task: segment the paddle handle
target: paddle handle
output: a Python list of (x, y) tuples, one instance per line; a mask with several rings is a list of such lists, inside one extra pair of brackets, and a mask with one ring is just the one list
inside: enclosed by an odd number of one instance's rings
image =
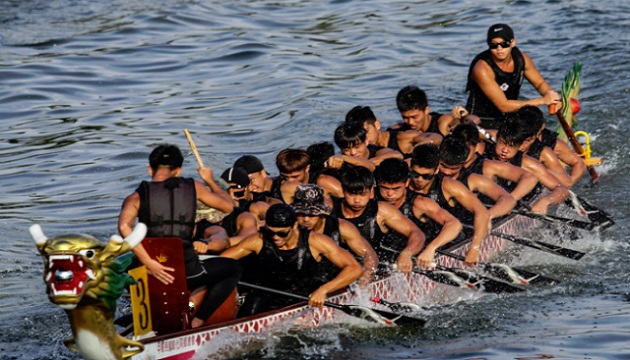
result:
[(557, 104), (555, 103), (553, 103), (548, 106), (550, 116), (556, 114), (557, 110)]
[(183, 130), (189, 143), (191, 149), (198, 163), (201, 168), (204, 168), (204, 165), (196, 147), (196, 146), (188, 130), (189, 129), (185, 129)]

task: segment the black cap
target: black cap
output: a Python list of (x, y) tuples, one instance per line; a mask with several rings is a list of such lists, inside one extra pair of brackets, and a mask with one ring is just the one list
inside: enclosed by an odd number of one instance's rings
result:
[(492, 39), (497, 37), (501, 38), (505, 41), (510, 41), (514, 39), (514, 35), (513, 31), (511, 27), (505, 24), (494, 24), (488, 29), (487, 38), (487, 43), (490, 43)]
[(249, 185), (250, 181), (247, 172), (243, 168), (239, 167), (234, 167), (226, 169), (222, 174), (221, 178), (229, 183), (234, 183), (239, 188), (245, 188)]
[(236, 160), (233, 167), (240, 167), (244, 169), (248, 174), (255, 173), (264, 170), (264, 167), (261, 161), (256, 157), (252, 155), (245, 155)]

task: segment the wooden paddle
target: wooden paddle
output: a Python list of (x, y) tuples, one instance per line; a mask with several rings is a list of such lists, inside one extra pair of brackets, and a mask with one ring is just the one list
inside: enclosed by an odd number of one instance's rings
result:
[[(485, 263), (481, 262), (478, 264), (482, 266), (483, 270), (493, 275), (502, 280), (504, 280), (514, 284), (523, 285), (533, 284), (546, 285), (554, 285), (559, 283), (559, 281), (555, 279), (547, 277), (543, 275), (518, 268), (507, 266), (509, 265), (494, 263)], [(463, 262), (466, 257), (459, 255), (443, 250), (438, 249), (436, 252), (456, 259)]]
[[(397, 325), (406, 326), (412, 326), (423, 327), (427, 320), (422, 319), (375, 309), (357, 305), (348, 305), (338, 304), (327, 301), (324, 301), (324, 306), (335, 308), (349, 315), (369, 321), (389, 326)], [(251, 284), (244, 282), (239, 282), (239, 284), (247, 287), (280, 295), (297, 299), (308, 301), (308, 297), (262, 286)]]
[(204, 168), (203, 162), (199, 154), (195, 144), (188, 130), (189, 129), (185, 129), (183, 130), (189, 143), (191, 149), (200, 167), (200, 168)]

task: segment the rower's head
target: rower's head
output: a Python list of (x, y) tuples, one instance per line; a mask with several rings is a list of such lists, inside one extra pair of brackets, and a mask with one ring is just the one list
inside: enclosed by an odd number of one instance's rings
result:
[(426, 93), (421, 89), (416, 86), (407, 86), (399, 90), (396, 99), (397, 107), (405, 124), (407, 124), (412, 130), (422, 130), (425, 123), (430, 122), (430, 109), (427, 98)]
[(366, 207), (369, 201), (374, 196), (373, 189), (375, 183), (373, 174), (367, 168), (360, 166), (349, 166), (341, 172), (339, 181), (341, 182), (344, 195), (344, 203), (353, 210), (358, 211)]
[(498, 160), (505, 161), (509, 161), (517, 155), (522, 144), (527, 138), (527, 129), (518, 120), (515, 116), (508, 116), (501, 124), (499, 127), (496, 138), (495, 155)]
[(468, 123), (460, 124), (455, 127), (452, 132), (452, 136), (456, 138), (462, 139), (470, 149), (470, 153), (467, 162), (470, 158), (474, 157), (476, 152), (483, 152), (478, 150), (478, 145), (481, 143), (479, 130), (477, 129), (476, 125)]
[(228, 192), (233, 199), (237, 201), (244, 199), (249, 199), (250, 195), (249, 184), (250, 184), (250, 180), (247, 173), (243, 168), (239, 167), (232, 167), (227, 169), (222, 173), (221, 178), (226, 181), (229, 185)]
[(299, 149), (284, 149), (277, 154), (276, 162), (281, 178), (286, 181), (296, 181), (302, 183), (307, 183), (309, 179), (310, 162), (311, 160), (310, 154), (305, 150)]
[(400, 200), (406, 196), (406, 188), (409, 183), (409, 167), (406, 162), (400, 159), (390, 158), (382, 161), (377, 168), (375, 173), (378, 185), (378, 189), (380, 197), (392, 205), (399, 205)]
[(503, 24), (494, 24), (488, 29), (487, 36), (487, 42), (492, 56), (500, 60), (504, 60), (510, 55), (513, 48), (516, 44), (513, 31), (510, 26)]
[(311, 157), (310, 170), (314, 173), (322, 171), (325, 167), (326, 162), (330, 157), (335, 155), (335, 150), (333, 144), (329, 142), (320, 142), (308, 146), (307, 151)]
[(464, 164), (469, 158), (471, 150), (462, 139), (449, 135), (444, 138), (439, 147), (440, 153), (440, 158), (439, 169), (440, 173), (446, 177), (453, 178), (457, 178), (460, 174)]
[(267, 173), (260, 159), (252, 155), (245, 155), (237, 159), (233, 167), (240, 167), (244, 169), (247, 173), (250, 180), (250, 184), (249, 187), (252, 192), (263, 192), (264, 190), (265, 179), (267, 178)]
[(523, 127), (526, 138), (520, 148), (520, 150), (526, 152), (539, 136), (544, 128), (544, 114), (538, 107), (530, 106), (524, 106), (515, 113), (515, 117), (522, 127)]
[(362, 125), (366, 131), (366, 139), (368, 144), (377, 144), (378, 134), (381, 128), (380, 121), (376, 119), (376, 117), (373, 112), (369, 106), (356, 106), (346, 114), (345, 122), (358, 123)]
[(433, 144), (423, 144), (415, 147), (412, 153), (410, 171), (410, 181), (414, 188), (419, 189), (423, 189), (431, 184), (435, 175), (438, 171), (440, 158), (439, 148)]
[(344, 155), (368, 158), (369, 154), (367, 146), (367, 134), (362, 124), (351, 122), (344, 122), (336, 128), (334, 136), (334, 141)]
[(290, 205), (284, 204), (274, 204), (268, 208), (265, 216), (266, 224), (260, 230), (261, 235), (265, 238), (272, 240), (276, 246), (280, 247), (285, 245), (291, 238), (295, 238), (294, 235), (297, 229), (297, 216), (294, 210)]
[(331, 212), (331, 208), (326, 204), (322, 187), (316, 184), (304, 184), (297, 187), (294, 196), (293, 202), (291, 205), (294, 209), (297, 215), (297, 220), (300, 225), (312, 231), (319, 223), (323, 217)]
[(149, 156), (149, 172), (152, 177), (159, 170), (166, 170), (171, 172), (171, 176), (178, 176), (181, 174), (183, 162), (183, 156), (180, 150), (177, 146), (168, 144), (162, 144), (153, 149)]

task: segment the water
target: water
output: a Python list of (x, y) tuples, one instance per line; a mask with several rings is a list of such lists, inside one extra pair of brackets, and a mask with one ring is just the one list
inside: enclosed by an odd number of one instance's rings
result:
[[(575, 191), (615, 215), (618, 225), (602, 234), (587, 234), (571, 246), (590, 253), (578, 263), (526, 251), (515, 262), (562, 278), (560, 286), (520, 295), (479, 297), (435, 312), (424, 331), (336, 328), (281, 336), (266, 342), (266, 350), (239, 355), (248, 358), (397, 359), (401, 358), (496, 359), (623, 359), (630, 358), (628, 247), (627, 194), (630, 188), (623, 174), (628, 171), (626, 110), (629, 88), (630, 7), (626, 1), (375, 1), (220, 1), (135, 0), (95, 2), (85, 0), (29, 1), (0, 0), (0, 131), (1, 241), (0, 258), (0, 359), (51, 359), (78, 358), (61, 344), (70, 333), (64, 313), (48, 302), (41, 277), (43, 264), (26, 230), (33, 223), (41, 224), (48, 236), (83, 231), (104, 239), (116, 232), (116, 219), (122, 199), (146, 177), (147, 154), (157, 143), (170, 142), (189, 149), (181, 130), (189, 128), (206, 163), (219, 173), (245, 152), (258, 155), (273, 174), (275, 153), (286, 147), (304, 147), (315, 142), (332, 139), (332, 130), (354, 105), (370, 105), (385, 126), (398, 121), (394, 98), (399, 88), (413, 83), (427, 90), (432, 110), (443, 111), (465, 102), (464, 83), (469, 62), (483, 48), (487, 26), (503, 21), (514, 27), (519, 46), (534, 59), (539, 70), (557, 90), (574, 61), (583, 61), (581, 128), (591, 132), (594, 154), (605, 158), (600, 185), (590, 188), (584, 180)], [(195, 159), (188, 151), (184, 175), (195, 176)], [(533, 97), (533, 90), (526, 86), (522, 94)]]

